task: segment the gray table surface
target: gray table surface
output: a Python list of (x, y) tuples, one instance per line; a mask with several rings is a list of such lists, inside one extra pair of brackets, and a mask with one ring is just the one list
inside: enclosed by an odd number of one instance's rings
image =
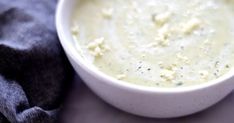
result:
[(223, 100), (217, 104), (206, 110), (199, 113), (184, 117), (171, 119), (158, 119), (146, 118), (133, 115), (126, 113), (115, 108), (106, 103), (94, 94), (80, 79), (76, 76), (74, 80), (75, 85), (71, 91), (68, 97), (67, 97), (63, 112), (62, 113), (61, 118), (62, 123), (234, 123), (234, 92), (233, 92)]

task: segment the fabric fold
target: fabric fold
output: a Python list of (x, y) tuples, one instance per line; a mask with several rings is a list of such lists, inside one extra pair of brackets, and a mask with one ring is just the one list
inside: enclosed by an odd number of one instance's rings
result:
[(55, 11), (57, 0), (1, 0), (0, 3), (0, 123), (6, 122), (6, 118), (9, 122), (16, 123), (51, 123), (56, 122), (59, 109), (69, 86), (73, 75), (73, 71), (63, 51), (58, 39), (55, 27), (54, 20)]

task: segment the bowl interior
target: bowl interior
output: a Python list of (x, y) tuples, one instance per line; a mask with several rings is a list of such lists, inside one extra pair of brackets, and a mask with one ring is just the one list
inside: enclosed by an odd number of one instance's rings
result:
[(56, 25), (60, 41), (67, 55), (75, 61), (80, 67), (94, 76), (98, 79), (103, 80), (101, 81), (106, 82), (114, 84), (114, 85), (133, 90), (154, 93), (154, 92), (169, 93), (179, 93), (189, 91), (193, 91), (201, 89), (203, 89), (220, 84), (222, 82), (228, 82), (225, 80), (229, 79), (232, 79), (234, 73), (233, 69), (221, 77), (217, 79), (201, 84), (189, 86), (187, 87), (169, 88), (153, 87), (142, 86), (133, 84), (123, 81), (118, 80), (111, 77), (98, 70), (92, 65), (88, 64), (79, 54), (76, 49), (76, 44), (71, 35), (70, 30), (72, 16), (75, 6), (76, 8), (77, 2), (80, 0), (60, 0), (59, 3), (56, 14)]

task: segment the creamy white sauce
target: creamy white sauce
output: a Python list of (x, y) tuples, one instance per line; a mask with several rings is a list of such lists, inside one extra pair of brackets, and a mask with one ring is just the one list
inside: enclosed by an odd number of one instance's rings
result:
[(128, 82), (148, 86), (173, 87), (193, 85), (203, 83), (218, 78), (228, 72), (233, 67), (234, 53), (234, 0), (195, 0), (191, 1), (185, 0), (80, 0), (75, 10), (71, 27), (71, 31), (76, 42), (78, 51), (83, 58), (88, 62), (93, 64), (98, 69), (106, 74), (118, 79)]

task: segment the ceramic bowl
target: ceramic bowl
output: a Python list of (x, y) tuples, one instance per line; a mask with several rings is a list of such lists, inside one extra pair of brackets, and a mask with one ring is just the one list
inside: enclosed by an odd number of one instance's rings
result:
[(221, 78), (198, 85), (188, 87), (170, 88), (147, 87), (136, 85), (126, 82), (117, 80), (99, 71), (92, 65), (88, 63), (81, 57), (77, 51), (76, 46), (77, 45), (73, 39), (70, 30), (72, 15), (77, 4), (78, 0), (59, 0), (56, 16), (56, 25), (61, 44), (65, 51), (67, 56), (75, 70), (83, 80), (90, 89), (105, 101), (110, 104), (124, 111), (134, 114), (147, 117), (160, 118), (167, 118), (178, 117), (187, 115), (195, 113), (203, 110), (213, 105), (222, 99), (230, 93), (234, 88), (234, 82), (233, 71), (231, 71), (222, 77)]

